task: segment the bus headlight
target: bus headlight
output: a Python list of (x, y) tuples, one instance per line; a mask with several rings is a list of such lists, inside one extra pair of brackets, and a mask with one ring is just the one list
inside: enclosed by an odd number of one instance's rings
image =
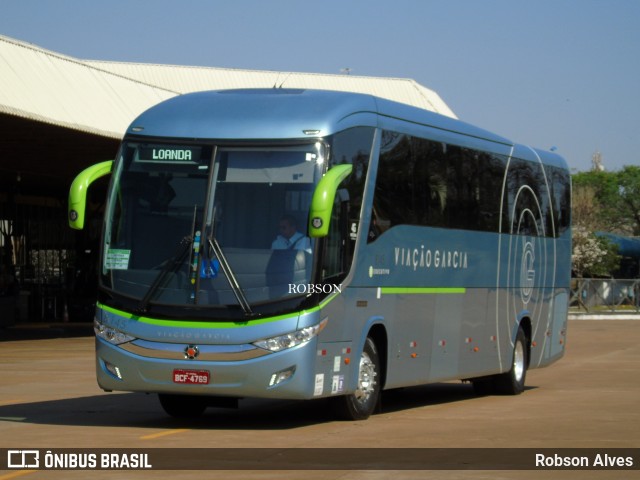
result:
[(94, 319), (94, 331), (97, 337), (101, 338), (107, 341), (112, 344), (117, 345), (124, 343), (129, 342), (136, 338), (112, 327), (105, 325), (98, 321), (99, 320)]
[(257, 341), (252, 344), (258, 347), (272, 352), (276, 352), (295, 347), (308, 342), (314, 337), (318, 335), (325, 327), (328, 321), (328, 318), (324, 318), (319, 324), (312, 326), (300, 329), (294, 332)]

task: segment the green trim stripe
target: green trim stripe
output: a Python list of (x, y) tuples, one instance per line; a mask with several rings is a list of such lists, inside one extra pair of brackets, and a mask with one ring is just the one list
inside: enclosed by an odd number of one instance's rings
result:
[(454, 287), (450, 288), (442, 287), (433, 288), (423, 287), (425, 288), (417, 287), (381, 287), (381, 293), (384, 294), (462, 294), (466, 293), (466, 288), (462, 287)]
[(207, 329), (216, 328), (220, 329), (244, 327), (265, 324), (291, 318), (300, 315), (302, 315), (318, 311), (329, 303), (335, 296), (335, 295), (326, 299), (319, 306), (310, 309), (277, 316), (251, 320), (247, 321), (223, 321), (217, 322), (197, 321), (167, 320), (157, 319), (136, 315), (126, 312), (98, 303), (97, 307), (114, 314), (146, 324), (168, 327), (189, 328), (203, 328)]

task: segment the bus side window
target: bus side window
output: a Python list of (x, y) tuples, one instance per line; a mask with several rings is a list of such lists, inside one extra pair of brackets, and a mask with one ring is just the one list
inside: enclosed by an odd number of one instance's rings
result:
[(381, 148), (367, 243), (373, 242), (388, 229), (397, 225), (410, 225), (494, 232), (499, 231), (500, 219), (500, 201), (506, 160), (504, 156), (384, 130), (382, 135)]

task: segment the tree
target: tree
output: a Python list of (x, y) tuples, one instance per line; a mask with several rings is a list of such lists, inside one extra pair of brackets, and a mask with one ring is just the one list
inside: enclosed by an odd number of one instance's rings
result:
[(610, 277), (611, 273), (619, 269), (621, 257), (617, 254), (618, 247), (605, 238), (596, 235), (592, 232), (582, 226), (578, 225), (573, 227), (572, 264), (572, 268), (575, 276), (580, 278), (587, 277)]
[(619, 190), (619, 181), (617, 172), (593, 171), (580, 172), (572, 176), (573, 188), (573, 224), (586, 227), (594, 231), (621, 232), (622, 226), (628, 223), (621, 211), (620, 205), (621, 201)]
[(594, 229), (628, 236), (635, 235), (640, 235), (640, 166), (625, 166), (622, 170), (614, 172), (598, 171), (579, 172), (573, 175), (573, 203), (580, 208), (574, 210), (574, 224), (588, 226)]
[(574, 272), (577, 276), (594, 277), (609, 276), (620, 267), (621, 258), (618, 254), (617, 247), (611, 241), (596, 235), (596, 232), (608, 232), (626, 236), (640, 233), (640, 168), (629, 166), (618, 172), (610, 172), (599, 170), (578, 173), (573, 176), (572, 212), (573, 216), (573, 244), (572, 259)]
[(596, 189), (591, 185), (586, 185), (580, 186), (578, 185), (573, 187), (572, 200), (572, 217), (573, 225), (578, 226), (593, 232), (602, 229), (600, 223), (601, 211), (600, 204), (596, 197)]
[(640, 235), (640, 167), (636, 166), (625, 166), (622, 170), (617, 173), (618, 179), (620, 202), (622, 209), (622, 215), (627, 219), (632, 235), (636, 236)]

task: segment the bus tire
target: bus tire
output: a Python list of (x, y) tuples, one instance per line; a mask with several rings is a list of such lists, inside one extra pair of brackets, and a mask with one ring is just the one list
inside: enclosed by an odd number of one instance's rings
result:
[(196, 418), (202, 415), (202, 414), (207, 407), (207, 402), (205, 397), (189, 395), (161, 394), (158, 394), (159, 400), (162, 407), (167, 414), (175, 418)]
[(518, 395), (524, 391), (527, 366), (528, 366), (528, 353), (527, 338), (522, 327), (519, 327), (514, 344), (514, 349), (510, 371), (497, 375), (494, 379), (494, 384), (496, 393), (507, 395)]
[(374, 413), (379, 405), (381, 384), (380, 386), (380, 362), (378, 352), (374, 341), (369, 337), (367, 337), (359, 362), (358, 379), (358, 383), (356, 391), (352, 394), (336, 397), (332, 399), (335, 412), (339, 419), (348, 420), (364, 420)]

